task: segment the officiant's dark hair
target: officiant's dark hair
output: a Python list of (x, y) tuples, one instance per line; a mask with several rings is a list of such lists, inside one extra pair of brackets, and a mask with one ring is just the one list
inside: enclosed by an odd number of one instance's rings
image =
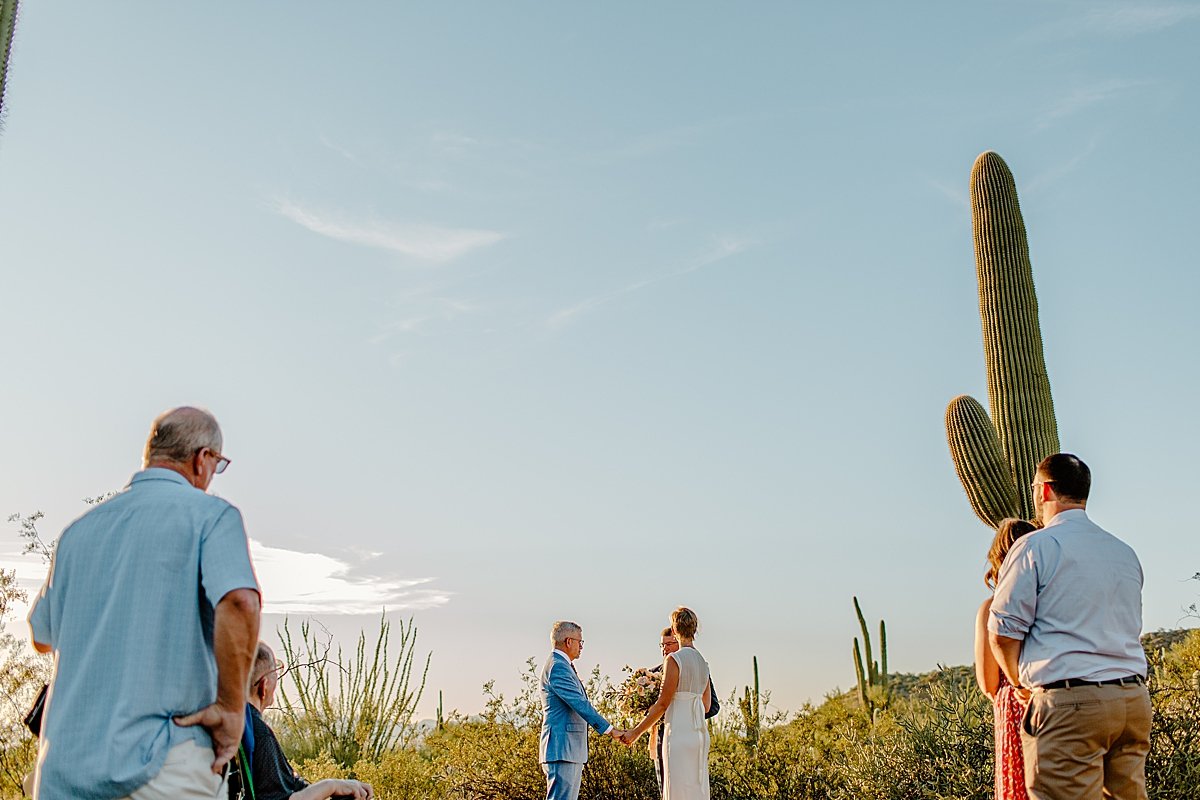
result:
[(694, 638), (698, 628), (698, 617), (691, 609), (681, 606), (671, 613), (671, 621), (672, 629), (679, 635), (689, 639)]
[(1009, 551), (1018, 538), (1038, 529), (1037, 525), (1025, 520), (1013, 518), (1005, 518), (999, 525), (988, 553), (988, 567), (985, 573), (985, 583), (989, 588), (994, 590), (1001, 566)]
[(667, 626), (661, 631), (660, 637), (670, 636), (674, 636), (674, 632), (672, 626)]

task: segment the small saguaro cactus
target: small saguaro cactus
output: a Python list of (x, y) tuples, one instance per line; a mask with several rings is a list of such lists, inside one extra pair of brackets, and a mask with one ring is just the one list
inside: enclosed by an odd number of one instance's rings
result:
[(1060, 449), (1049, 379), (1045, 364), (1028, 243), (1012, 173), (998, 154), (988, 151), (977, 157), (971, 172), (971, 202), (979, 296), (991, 417), (975, 398), (962, 394), (951, 401), (945, 414), (948, 442), (955, 469), (975, 513), (988, 526), (995, 529), (1005, 517), (1033, 518), (1034, 510), (1029, 487), (1039, 461)]
[(880, 661), (874, 661), (870, 634), (857, 597), (853, 597), (853, 605), (860, 625), (865, 653), (865, 662), (858, 637), (854, 637), (853, 654), (856, 673), (858, 698), (863, 708), (873, 717), (876, 707), (886, 708), (888, 704), (887, 643), (885, 622), (881, 619), (879, 629)]
[(753, 687), (745, 687), (743, 698), (739, 700), (739, 705), (742, 716), (746, 734), (746, 745), (753, 750), (757, 746), (761, 730), (761, 705), (757, 657), (753, 656)]

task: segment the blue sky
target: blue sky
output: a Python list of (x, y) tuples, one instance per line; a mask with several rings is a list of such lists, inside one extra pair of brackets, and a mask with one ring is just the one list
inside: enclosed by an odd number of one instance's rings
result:
[(992, 148), (1014, 169), (1026, 218), (1062, 440), (1094, 468), (1093, 517), (1136, 547), (1146, 568), (1145, 627), (1174, 627), (1199, 593), (1200, 540), (1185, 506), (1195, 482), (1199, 273), (1190, 231), (1196, 214), (1199, 3), (632, 4), (584, 8), (527, 3), (269, 4), (242, 5), (25, 3), (19, 23), (0, 142), (0, 266), (3, 282), (0, 512), (46, 510), (49, 533), (83, 510), (79, 499), (121, 487), (135, 469), (150, 419), (182, 402), (209, 406), (222, 421), (233, 466), (213, 488), (242, 508), (257, 546), (272, 630), (284, 613), (316, 615), (341, 639), (374, 624), (368, 609), (414, 615), (448, 706), (477, 711), (485, 679), (512, 689), (526, 656), (543, 654), (550, 622), (572, 617), (585, 627), (584, 667), (651, 663), (667, 612), (682, 602), (701, 615), (701, 646), (723, 693), (747, 682), (753, 654), (777, 705), (791, 709), (851, 680), (852, 594), (889, 625), (892, 668), (908, 672), (968, 661), (988, 533), (972, 516), (947, 455), (941, 415), (956, 393), (986, 398), (967, 195), (972, 159)]

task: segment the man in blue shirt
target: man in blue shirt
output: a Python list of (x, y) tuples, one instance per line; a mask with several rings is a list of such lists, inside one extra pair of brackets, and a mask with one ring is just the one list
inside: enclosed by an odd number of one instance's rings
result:
[(1027, 707), (1021, 726), (1026, 782), (1031, 800), (1068, 800), (1109, 797), (1119, 800), (1146, 800), (1144, 769), (1149, 746), (1151, 706), (1145, 682), (1147, 663), (1141, 642), (1143, 570), (1133, 549), (1092, 522), (1085, 511), (1091, 483), (1090, 469), (1074, 455), (1059, 453), (1040, 462), (1032, 488), (1035, 507), (1045, 527), (1017, 539), (1001, 567), (988, 622), (989, 639), (1001, 667)]
[(55, 654), (55, 669), (45, 707), (34, 796), (43, 800), (111, 800), (128, 797), (137, 800), (216, 798), (224, 793), (224, 768), (236, 751), (243, 730), (246, 686), (258, 638), (260, 598), (240, 512), (228, 502), (205, 493), (213, 478), (230, 463), (221, 453), (222, 437), (217, 421), (206, 411), (184, 407), (165, 412), (155, 420), (144, 452), (144, 470), (134, 475), (126, 489), (68, 526), (59, 539), (48, 579), (32, 605), (29, 618), (35, 649)]

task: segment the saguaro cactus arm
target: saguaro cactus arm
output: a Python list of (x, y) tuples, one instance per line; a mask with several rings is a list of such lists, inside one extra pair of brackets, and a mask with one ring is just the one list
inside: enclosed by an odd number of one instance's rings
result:
[(971, 506), (978, 517), (990, 527), (996, 528), (1002, 519), (1019, 515), (1020, 507), (1015, 482), (1011, 474), (994, 426), (979, 402), (969, 395), (961, 395), (950, 402), (946, 414), (946, 426), (950, 450), (956, 472), (966, 492)]
[(0, 113), (3, 113), (5, 89), (18, 4), (17, 0), (0, 0)]

